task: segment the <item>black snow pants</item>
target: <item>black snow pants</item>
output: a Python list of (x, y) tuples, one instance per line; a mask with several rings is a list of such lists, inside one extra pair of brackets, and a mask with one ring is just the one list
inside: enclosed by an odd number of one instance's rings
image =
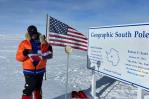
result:
[(43, 75), (24, 75), (25, 77), (25, 84), (24, 88), (25, 88), (23, 91), (23, 95), (30, 96), (32, 95), (33, 91), (38, 90), (42, 90), (41, 87), (42, 87)]

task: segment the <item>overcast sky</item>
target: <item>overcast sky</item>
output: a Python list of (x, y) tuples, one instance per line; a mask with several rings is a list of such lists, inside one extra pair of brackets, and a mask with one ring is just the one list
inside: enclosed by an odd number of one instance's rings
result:
[(108, 25), (128, 24), (135, 23), (140, 23), (149, 22), (149, 0), (0, 0), (0, 33), (25, 33), (28, 26), (32, 24), (37, 26), (39, 31), (43, 33), (44, 35), (45, 31), (45, 26), (46, 14), (55, 18), (73, 27), (79, 31), (87, 34), (88, 32), (88, 28), (91, 27), (96, 27)]

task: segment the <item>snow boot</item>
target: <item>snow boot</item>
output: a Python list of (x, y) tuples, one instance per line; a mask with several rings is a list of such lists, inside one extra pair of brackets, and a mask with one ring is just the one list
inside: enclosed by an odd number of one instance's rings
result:
[(41, 90), (35, 90), (34, 93), (34, 99), (42, 99), (42, 94)]
[(77, 91), (72, 91), (71, 95), (72, 99), (80, 99), (80, 97)]
[(78, 93), (80, 97), (80, 99), (88, 99), (86, 94), (82, 91), (79, 91)]
[(32, 99), (32, 96), (24, 96), (23, 94), (22, 99)]

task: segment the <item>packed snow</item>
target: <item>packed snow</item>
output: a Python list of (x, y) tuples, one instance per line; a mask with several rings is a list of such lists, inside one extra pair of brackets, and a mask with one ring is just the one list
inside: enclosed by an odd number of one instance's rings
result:
[[(22, 71), (22, 67), (20, 62), (16, 61), (15, 57), (17, 48), (20, 41), (25, 38), (23, 34), (11, 34), (1, 33), (0, 36), (0, 62), (1, 66), (0, 71), (0, 89), (1, 87), (0, 94), (0, 99), (21, 99), (22, 92), (24, 85), (24, 77)], [(66, 70), (67, 62), (67, 56), (64, 50), (64, 48), (60, 47), (53, 47), (54, 53), (54, 58), (48, 61), (47, 66), (47, 80), (43, 80), (43, 99), (64, 99), (65, 93)], [(91, 70), (87, 69), (86, 63), (86, 58), (87, 52), (80, 51), (76, 50), (73, 50), (73, 52), (70, 56), (69, 75), (69, 80), (68, 91), (69, 93), (74, 90), (76, 91), (83, 90), (87, 93), (90, 99), (91, 99), (90, 95), (91, 77), (92, 73)], [(126, 84), (115, 80), (104, 75), (98, 72), (96, 72), (97, 86), (97, 96), (101, 99), (136, 99), (137, 95), (137, 88), (131, 85)], [(145, 99), (149, 99), (149, 92), (145, 91)]]

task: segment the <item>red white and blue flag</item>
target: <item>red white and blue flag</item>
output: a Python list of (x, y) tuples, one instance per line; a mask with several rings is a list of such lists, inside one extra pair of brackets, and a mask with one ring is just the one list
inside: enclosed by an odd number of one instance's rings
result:
[(79, 32), (75, 29), (62, 22), (61, 22), (58, 20), (52, 17), (49, 17), (48, 22), (48, 32), (49, 32), (48, 36), (48, 40), (50, 44), (57, 46), (61, 46), (65, 47), (66, 45), (70, 45), (72, 48), (81, 50), (86, 51), (87, 51), (87, 43), (88, 43), (87, 39), (83, 34)]

